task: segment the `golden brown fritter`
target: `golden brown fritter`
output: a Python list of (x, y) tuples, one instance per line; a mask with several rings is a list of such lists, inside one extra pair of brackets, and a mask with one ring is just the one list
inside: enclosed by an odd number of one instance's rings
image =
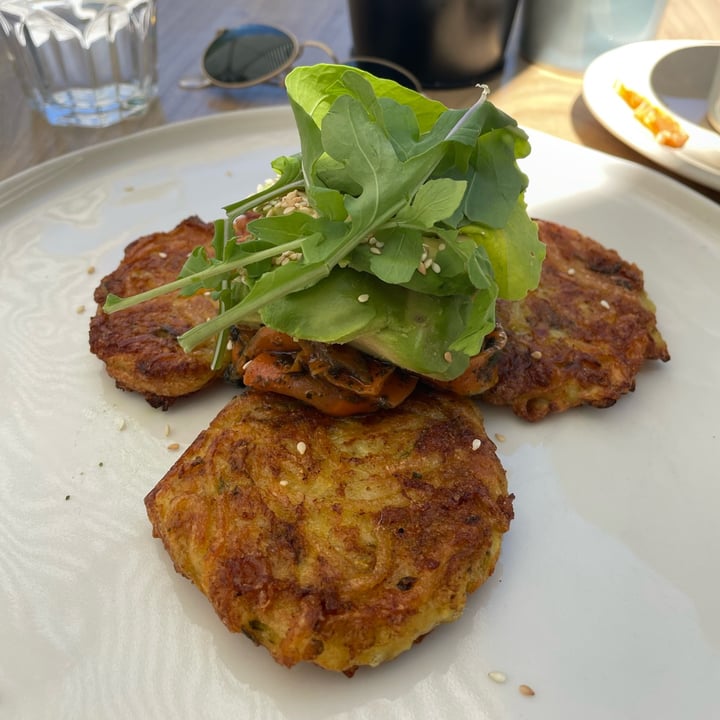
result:
[(156, 536), (161, 538), (177, 569), (205, 594), (227, 627), (266, 647), (277, 662), (289, 667), (303, 660), (351, 675), (359, 665), (375, 666), (398, 655), (440, 623), (455, 620), (463, 611), (467, 596), (491, 575), (512, 516), (512, 496), (507, 494), (506, 475), (485, 432), (481, 416), (472, 401), (431, 390), (419, 390), (398, 408), (360, 416), (333, 418), (288, 397), (251, 390), (233, 399), (147, 496), (146, 507)]
[(98, 309), (90, 324), (90, 350), (106, 363), (107, 371), (119, 388), (142, 393), (152, 406), (166, 409), (176, 399), (202, 388), (214, 379), (218, 373), (211, 370), (213, 343), (208, 341), (187, 354), (177, 342), (177, 337), (199, 323), (217, 314), (217, 307), (212, 299), (201, 294), (183, 298), (177, 293), (169, 294), (112, 314), (103, 313), (102, 306), (109, 293), (127, 297), (175, 280), (192, 250), (199, 245), (210, 249), (214, 233), (213, 226), (191, 216), (169, 232), (160, 232), (142, 237), (129, 244), (119, 267), (103, 279), (94, 294)]
[(497, 318), (507, 334), (507, 345), (498, 355), (499, 382), (481, 396), (487, 402), (498, 405), (510, 405), (516, 414), (532, 422), (582, 404), (608, 408), (622, 395), (634, 389), (636, 376), (644, 362), (652, 359), (669, 360), (668, 348), (656, 326), (655, 307), (645, 292), (642, 272), (637, 266), (624, 260), (614, 251), (570, 228), (539, 220), (539, 236), (547, 247), (539, 287), (519, 302), (498, 301)]

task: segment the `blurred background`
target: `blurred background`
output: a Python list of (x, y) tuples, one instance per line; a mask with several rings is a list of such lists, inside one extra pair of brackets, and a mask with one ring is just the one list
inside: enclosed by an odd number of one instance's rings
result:
[[(275, 24), (292, 32), (300, 41), (315, 40), (329, 45), (341, 61), (354, 53), (353, 28), (362, 53), (378, 54), (386, 43), (403, 40), (405, 45), (394, 59), (410, 66), (426, 84), (426, 93), (453, 107), (467, 107), (478, 97), (472, 81), (480, 79), (490, 85), (492, 101), (523, 125), (643, 163), (647, 161), (615, 138), (596, 122), (582, 100), (582, 68), (560, 67), (555, 58), (543, 56), (543, 37), (523, 38), (522, 17), (526, 13), (532, 16), (531, 30), (539, 30), (557, 3), (588, 4), (582, 0), (489, 0), (476, 4), (471, 0), (445, 0), (434, 12), (445, 26), (434, 39), (411, 10), (422, 4), (405, 0), (245, 0), (231, 4), (223, 0), (158, 0), (158, 98), (145, 115), (105, 129), (53, 128), (25, 102), (11, 64), (5, 56), (0, 56), (0, 139), (0, 180), (42, 161), (102, 141), (160, 125), (243, 108), (284, 104), (287, 98), (281, 85), (265, 84), (243, 89), (208, 88), (190, 91), (179, 88), (180, 79), (201, 75), (200, 58), (218, 29), (253, 22)], [(716, 0), (666, 0), (657, 15), (656, 37), (720, 40), (720, 3)], [(327, 56), (317, 48), (307, 48), (299, 62), (310, 63), (325, 61)], [(416, 36), (425, 37), (421, 48), (406, 41)], [(629, 14), (638, 3), (621, 1)], [(607, 5), (618, 0), (596, 0)], [(719, 194), (700, 189), (716, 199)]]

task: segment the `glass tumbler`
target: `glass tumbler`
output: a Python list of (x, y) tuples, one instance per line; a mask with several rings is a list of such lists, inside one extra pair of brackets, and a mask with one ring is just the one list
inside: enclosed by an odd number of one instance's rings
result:
[(41, 112), (53, 126), (107, 127), (126, 118), (143, 114), (157, 94), (156, 0), (0, 0), (0, 43), (4, 42), (6, 54), (12, 62), (25, 94), (34, 108)]

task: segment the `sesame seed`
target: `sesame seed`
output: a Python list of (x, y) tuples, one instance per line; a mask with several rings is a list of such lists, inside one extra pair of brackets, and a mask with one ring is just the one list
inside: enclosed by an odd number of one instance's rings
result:
[(159, 257), (163, 259), (166, 259), (168, 256), (166, 252), (161, 251), (159, 252), (158, 253)]
[(575, 275), (576, 273), (575, 269), (571, 267), (567, 269), (567, 274), (571, 276)]
[(370, 247), (370, 252), (373, 254), (378, 255), (382, 254), (382, 250), (378, 247), (374, 245), (373, 245), (371, 246)]
[(436, 274), (439, 273), (440, 273), (441, 269), (440, 265), (438, 263), (434, 262), (431, 264), (431, 268)]
[(368, 302), (369, 298), (369, 294), (365, 293), (366, 294), (362, 294), (357, 297), (358, 302), (363, 303), (364, 303)]
[(117, 428), (120, 431), (124, 430), (126, 426), (126, 420), (123, 418), (118, 418), (116, 422)]
[(445, 361), (449, 363), (453, 362), (453, 357), (451, 352), (450, 351), (446, 351), (443, 356)]
[(601, 308), (602, 307), (607, 310), (611, 309), (609, 303), (605, 300), (604, 299), (600, 301)]
[(506, 438), (503, 434), (499, 433), (495, 433), (495, 438), (497, 442), (501, 443), (505, 442)]
[(167, 449), (173, 451), (178, 450), (180, 446), (178, 442), (174, 442), (167, 445)]
[(165, 437), (168, 437), (170, 435), (171, 429), (169, 424), (166, 424), (164, 429), (164, 433)]
[(80, 305), (76, 307), (76, 312), (77, 314), (81, 314), (85, 312), (86, 308), (85, 305)]
[(427, 274), (427, 270), (423, 262), (420, 262), (417, 269), (420, 274), (425, 275)]
[(521, 694), (528, 697), (533, 696), (535, 695), (535, 691), (529, 686), (525, 684), (521, 684), (518, 689), (519, 689), (520, 694)]
[(87, 268), (87, 274), (90, 275), (94, 274), (96, 270), (95, 266), (91, 265)]
[(304, 455), (307, 449), (307, 446), (305, 442), (301, 441), (299, 441), (296, 446), (297, 451), (300, 455)]
[(477, 438), (475, 438), (472, 442), (472, 451), (476, 451), (481, 447), (482, 443), (481, 439)]
[(228, 340), (228, 341), (226, 344), (226, 349), (227, 351), (231, 351), (233, 347), (233, 343), (232, 340)]
[(506, 674), (500, 671), (492, 671), (488, 673), (488, 677), (492, 680), (497, 683), (502, 683), (506, 682), (507, 678)]
[(538, 360), (542, 358), (542, 352), (538, 350), (531, 352), (530, 356), (534, 359)]
[(288, 485), (289, 483), (289, 481), (285, 479), (279, 481), (279, 485), (284, 487)]

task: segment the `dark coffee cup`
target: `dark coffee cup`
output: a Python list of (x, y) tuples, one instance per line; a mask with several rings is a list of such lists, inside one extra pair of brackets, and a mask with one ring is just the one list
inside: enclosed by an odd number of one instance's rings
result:
[(389, 60), (408, 69), (418, 77), (424, 87), (445, 88), (473, 85), (502, 68), (508, 39), (519, 0), (348, 0), (354, 44), (353, 55), (372, 56)]

